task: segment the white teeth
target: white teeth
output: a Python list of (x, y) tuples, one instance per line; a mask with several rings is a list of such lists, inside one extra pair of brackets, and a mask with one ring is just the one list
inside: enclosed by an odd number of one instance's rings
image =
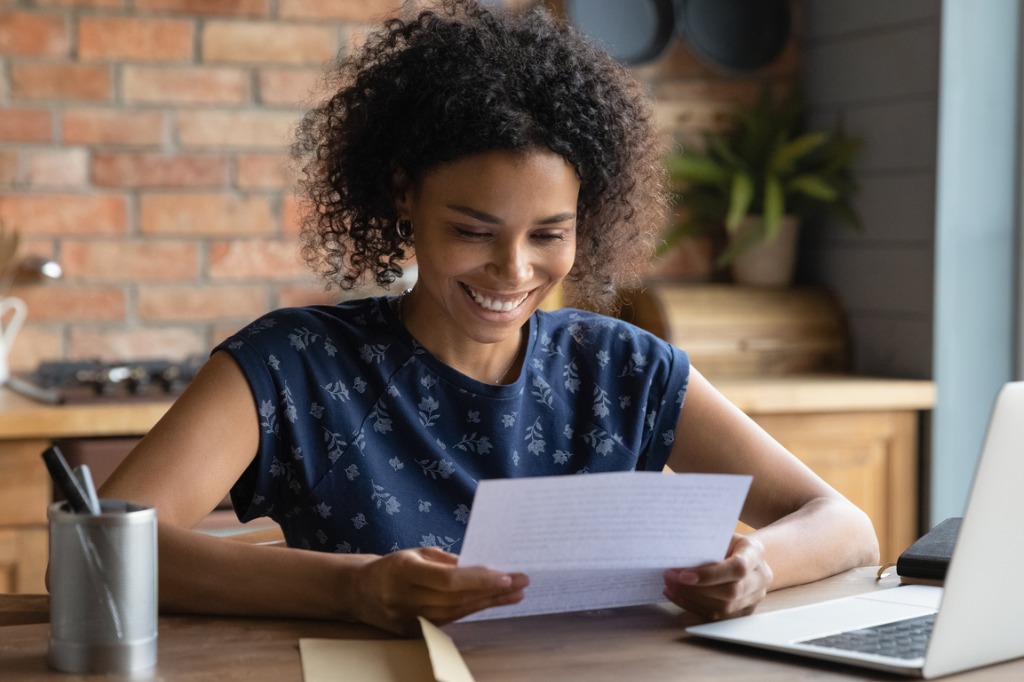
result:
[(466, 285), (465, 288), (477, 304), (490, 311), (499, 312), (509, 312), (517, 308), (526, 300), (527, 296), (525, 295), (514, 301), (504, 301), (496, 300), (478, 293)]

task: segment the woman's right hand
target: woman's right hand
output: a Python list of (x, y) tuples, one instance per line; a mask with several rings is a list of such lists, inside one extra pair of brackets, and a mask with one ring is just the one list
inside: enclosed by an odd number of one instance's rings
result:
[(357, 603), (353, 605), (353, 613), (359, 620), (394, 633), (412, 636), (420, 633), (417, 615), (437, 624), (445, 624), (486, 608), (517, 603), (522, 600), (529, 579), (524, 574), (503, 572), (481, 567), (458, 567), (458, 556), (436, 548), (429, 547), (397, 551), (367, 562), (356, 568), (354, 592)]

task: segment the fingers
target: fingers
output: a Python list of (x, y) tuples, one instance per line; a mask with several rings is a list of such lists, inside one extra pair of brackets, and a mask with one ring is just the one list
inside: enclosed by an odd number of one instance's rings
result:
[(772, 580), (772, 573), (764, 558), (763, 546), (756, 540), (738, 535), (730, 548), (728, 557), (722, 561), (689, 568), (671, 569), (664, 573), (665, 585), (664, 596), (683, 608), (709, 618), (717, 619), (748, 614), (762, 601)]
[(422, 551), (414, 550), (408, 558), (410, 563), (408, 576), (412, 584), (425, 590), (443, 593), (484, 594), (504, 593), (514, 590), (522, 590), (528, 583), (526, 576), (520, 573), (508, 573), (483, 567), (457, 567), (457, 556), (434, 548), (428, 548)]
[(454, 621), (487, 608), (510, 605), (520, 602), (526, 596), (522, 588), (502, 594), (479, 595), (474, 597), (465, 594), (465, 600), (458, 603), (447, 603), (423, 608), (420, 615), (437, 624), (442, 624)]
[(362, 604), (362, 619), (389, 630), (404, 634), (415, 629), (417, 614), (437, 623), (450, 622), (485, 608), (515, 603), (522, 599), (529, 579), (521, 573), (506, 573), (483, 567), (458, 567), (456, 556), (435, 548), (422, 548), (395, 552), (370, 562), (361, 573), (366, 599)]

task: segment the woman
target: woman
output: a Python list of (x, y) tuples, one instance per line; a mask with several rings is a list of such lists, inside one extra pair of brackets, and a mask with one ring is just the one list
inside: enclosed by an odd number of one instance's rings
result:
[[(665, 596), (685, 608), (715, 619), (751, 612), (768, 591), (878, 561), (871, 522), (715, 391), (678, 349), (618, 320), (577, 309), (537, 312), (540, 302), (563, 282), (570, 300), (592, 310), (609, 309), (619, 286), (634, 279), (649, 256), (666, 207), (659, 150), (644, 94), (624, 69), (577, 34), (540, 11), (515, 15), (451, 1), (408, 22), (392, 20), (337, 70), (337, 94), (305, 117), (296, 144), (312, 209), (303, 232), (305, 256), (330, 282), (349, 290), (369, 279), (388, 285), (414, 253), (419, 279), (407, 293), (271, 313), (222, 343), (180, 399), (106, 484), (102, 493), (156, 506), (160, 523), (160, 594), (162, 608), (184, 611), (353, 618), (396, 632), (414, 631), (417, 614), (440, 623), (522, 599), (529, 576), (455, 564), (476, 483), (482, 478), (636, 469), (753, 474), (754, 481), (741, 518), (758, 530), (735, 538), (723, 562), (666, 571)], [(292, 550), (227, 543), (189, 531), (229, 490), (241, 519), (268, 515), (280, 524)]]

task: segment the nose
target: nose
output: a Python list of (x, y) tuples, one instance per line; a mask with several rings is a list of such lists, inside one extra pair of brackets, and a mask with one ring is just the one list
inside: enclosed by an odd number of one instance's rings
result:
[(508, 241), (496, 244), (492, 253), (488, 266), (489, 274), (504, 285), (511, 286), (517, 285), (529, 280), (532, 276), (532, 268), (529, 252), (525, 245), (517, 241)]

